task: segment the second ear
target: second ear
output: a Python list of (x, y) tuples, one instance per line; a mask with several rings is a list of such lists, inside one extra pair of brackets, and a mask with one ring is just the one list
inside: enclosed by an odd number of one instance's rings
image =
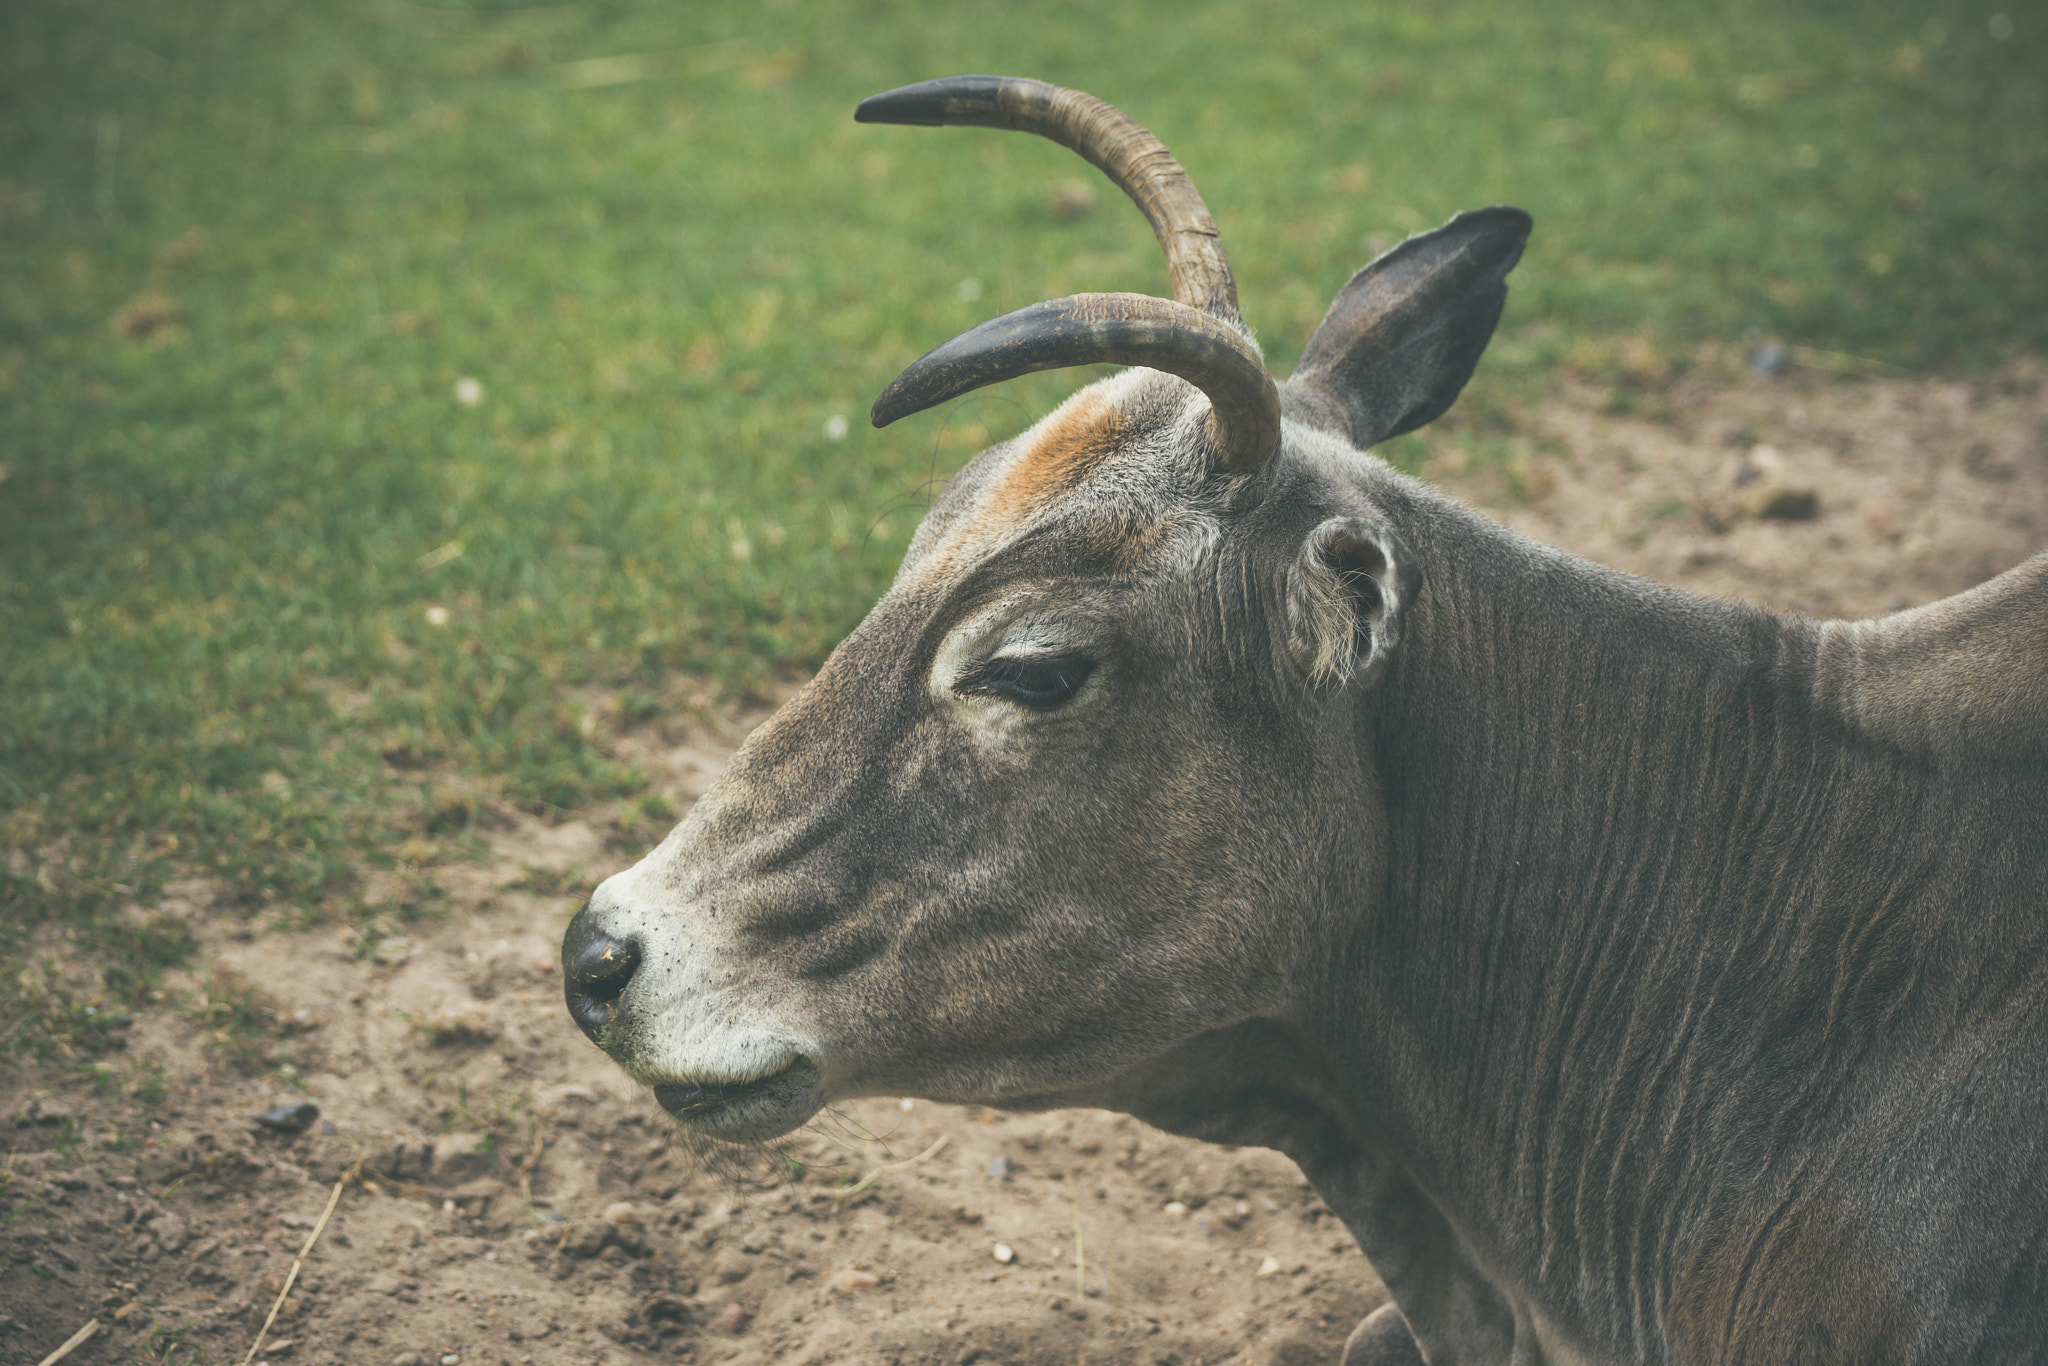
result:
[(1287, 597), (1290, 636), (1298, 657), (1316, 686), (1340, 686), (1354, 681), (1369, 685), (1381, 675), (1400, 639), (1404, 612), (1420, 590), (1422, 575), (1414, 555), (1390, 528), (1366, 517), (1350, 516), (1327, 519), (1308, 534), (1290, 572)]

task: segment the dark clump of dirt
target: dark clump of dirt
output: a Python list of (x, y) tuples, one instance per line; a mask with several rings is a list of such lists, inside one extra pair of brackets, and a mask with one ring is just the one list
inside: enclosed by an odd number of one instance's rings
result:
[[(643, 1362), (1122, 1363), (1325, 1363), (1382, 1293), (1347, 1233), (1279, 1154), (1193, 1144), (1096, 1111), (1014, 1116), (893, 1099), (846, 1105), (773, 1152), (707, 1163), (571, 1025), (561, 1005), (556, 946), (581, 892), (628, 860), (599, 813), (550, 824), (505, 812), (489, 860), (433, 870), (447, 894), (445, 915), (379, 936), (266, 928), (215, 912), (209, 883), (180, 884), (162, 913), (186, 918), (204, 947), (99, 1064), (0, 1062), (0, 1363), (31, 1366), (94, 1321), (70, 1362), (240, 1362), (278, 1305), (257, 1360), (298, 1366)], [(1493, 439), (1494, 458), (1465, 458), (1459, 426), (1436, 438), (1432, 476), (1535, 537), (1677, 586), (1815, 614), (1872, 615), (1962, 590), (2048, 543), (2048, 397), (2039, 363), (1971, 382), (1758, 378), (1710, 359), (1627, 414), (1614, 392), (1568, 384)], [(621, 741), (679, 810), (693, 800), (736, 743), (745, 718), (725, 734)], [(302, 1133), (254, 1119), (276, 1105), (312, 1101), (321, 1112)], [(278, 1297), (332, 1200), (332, 1213), (281, 1303)]]

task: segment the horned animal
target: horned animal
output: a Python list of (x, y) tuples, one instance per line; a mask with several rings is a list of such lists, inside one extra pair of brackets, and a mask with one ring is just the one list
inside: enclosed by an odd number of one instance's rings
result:
[(861, 104), (863, 122), (1015, 128), (1055, 139), (1096, 164), (1142, 208), (1166, 252), (1175, 298), (1084, 293), (979, 325), (909, 366), (874, 405), (880, 425), (1025, 371), (1106, 361), (1126, 366), (968, 463), (930, 508), (889, 591), (654, 852), (600, 886), (564, 937), (567, 1004), (580, 1026), (685, 1127), (738, 1142), (784, 1135), (837, 1099), (892, 1094), (1011, 1108), (1106, 1106), (1183, 1135), (1286, 1152), (1351, 1229), (1393, 1298), (1352, 1335), (1347, 1363), (1986, 1363), (2048, 1360), (2048, 553), (1960, 596), (1874, 621), (1815, 621), (1682, 594), (1532, 543), (1365, 452), (1445, 412), (1491, 337), (1531, 221), (1512, 207), (1467, 212), (1378, 256), (1340, 291), (1289, 380), (1276, 384), (1240, 315), (1228, 259), (1203, 199), (1157, 139), (1102, 101), (1031, 80), (970, 76), (902, 88)]

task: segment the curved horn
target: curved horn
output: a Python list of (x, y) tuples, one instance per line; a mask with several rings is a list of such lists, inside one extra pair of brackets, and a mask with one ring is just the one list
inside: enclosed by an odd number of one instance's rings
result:
[(1223, 472), (1252, 473), (1265, 466), (1279, 449), (1279, 394), (1239, 316), (1233, 276), (1213, 219), (1185, 172), (1159, 140), (1119, 110), (1082, 92), (1017, 77), (959, 76), (900, 88), (864, 100), (855, 112), (858, 122), (986, 126), (1034, 132), (1069, 147), (1103, 170), (1144, 212), (1166, 254), (1176, 302), (1129, 294), (1078, 295), (1018, 310), (959, 336), (910, 365), (877, 399), (870, 416), (877, 428), (985, 385), (1033, 371), (1090, 363), (1141, 365), (1177, 375), (1199, 387), (1210, 401), (1210, 465)]
[(1234, 278), (1215, 221), (1181, 165), (1155, 136), (1118, 109), (1086, 93), (1026, 78), (966, 75), (914, 84), (870, 97), (858, 106), (855, 116), (859, 122), (993, 127), (1035, 133), (1062, 144), (1097, 166), (1134, 201), (1150, 223), (1167, 258), (1174, 297), (1182, 303), (1236, 322), (1239, 316)]
[(1237, 328), (1187, 304), (1136, 294), (1081, 294), (1036, 304), (981, 324), (930, 352), (907, 368), (876, 400), (870, 418), (878, 428), (978, 388), (1033, 371), (1093, 363), (1141, 365), (1178, 375), (1203, 391), (1211, 405), (1208, 429), (1211, 468), (1230, 473), (1254, 473), (1268, 463), (1277, 450), (1280, 432), (1280, 395), (1257, 350)]

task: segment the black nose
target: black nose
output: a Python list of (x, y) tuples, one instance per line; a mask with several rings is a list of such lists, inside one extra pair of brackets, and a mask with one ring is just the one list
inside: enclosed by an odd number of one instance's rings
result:
[(617, 939), (601, 930), (588, 905), (573, 918), (565, 934), (562, 950), (566, 1002), (570, 1013), (584, 1033), (595, 1042), (613, 1015), (613, 1006), (630, 981), (642, 958), (638, 941)]

